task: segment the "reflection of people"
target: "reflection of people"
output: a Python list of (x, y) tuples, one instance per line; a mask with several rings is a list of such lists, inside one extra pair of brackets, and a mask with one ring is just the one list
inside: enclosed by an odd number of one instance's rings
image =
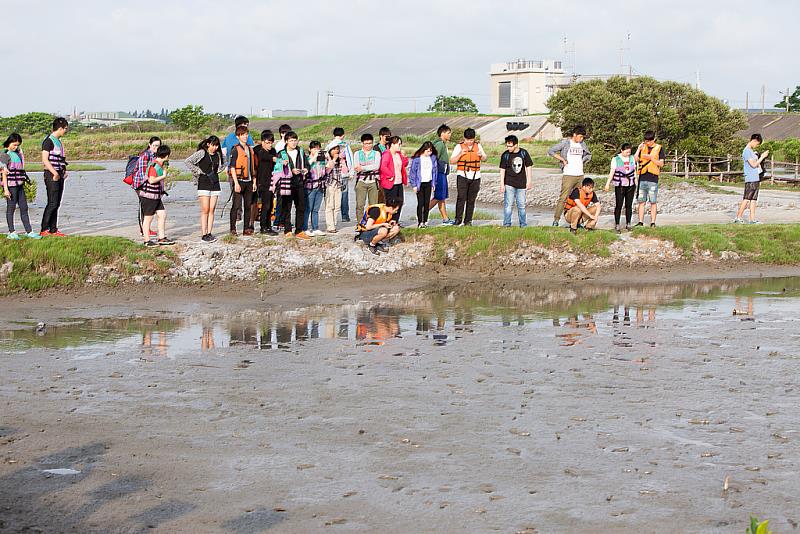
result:
[[(584, 314), (581, 321), (577, 315), (572, 316), (565, 320), (562, 326), (571, 328), (577, 330), (587, 329), (592, 335), (597, 334), (597, 327), (594, 318), (589, 314)], [(574, 346), (582, 341), (583, 334), (579, 332), (570, 332), (568, 333), (556, 334), (556, 337), (561, 338), (563, 346)], [(559, 326), (557, 317), (553, 322), (554, 326)]]
[(213, 330), (213, 326), (203, 326), (201, 340), (201, 350), (203, 351), (210, 350), (215, 348), (215, 344)]
[(734, 315), (741, 315), (754, 316), (754, 300), (752, 296), (747, 296), (747, 302), (746, 307), (743, 307), (741, 297), (737, 296), (735, 299), (735, 304)]
[[(644, 317), (644, 308), (640, 307), (637, 307), (636, 314), (636, 321), (640, 324), (645, 322)], [(652, 307), (647, 310), (648, 314), (647, 322), (655, 322), (656, 318), (656, 307)]]
[(155, 345), (153, 342), (153, 332), (150, 330), (144, 330), (143, 335), (142, 343), (144, 358), (150, 360), (154, 356), (167, 357), (167, 333), (164, 331), (157, 332), (158, 337), (158, 341)]
[(361, 340), (376, 340), (380, 341), (399, 336), (401, 330), (399, 322), (399, 312), (390, 309), (373, 307), (365, 312), (359, 313), (356, 319), (356, 339)]

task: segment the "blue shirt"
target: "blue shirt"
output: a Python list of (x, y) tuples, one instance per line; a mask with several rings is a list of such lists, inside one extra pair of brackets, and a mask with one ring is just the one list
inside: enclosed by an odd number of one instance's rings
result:
[[(226, 136), (222, 142), (221, 147), (228, 158), (230, 157), (230, 149), (240, 143), (239, 141), (235, 133), (236, 132), (232, 132)], [(248, 134), (247, 144), (250, 146), (254, 146), (254, 142), (250, 134)]]
[(744, 174), (745, 182), (760, 182), (760, 166), (752, 167), (748, 161), (749, 159), (759, 160), (752, 148), (748, 144), (743, 151), (742, 155), (744, 168)]

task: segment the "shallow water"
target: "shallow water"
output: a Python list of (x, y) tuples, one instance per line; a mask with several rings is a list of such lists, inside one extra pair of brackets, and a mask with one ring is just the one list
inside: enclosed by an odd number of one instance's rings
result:
[(168, 531), (246, 531), (301, 532), (338, 529), (355, 532), (675, 532), (742, 532), (751, 513), (769, 521), (773, 532), (791, 532), (800, 519), (800, 422), (796, 416), (800, 395), (800, 278), (755, 281), (600, 287), (577, 282), (560, 291), (536, 287), (519, 290), (474, 283), (444, 290), (384, 294), (366, 302), (271, 311), (268, 303), (242, 312), (82, 319), (74, 316), (38, 328), (34, 317), (21, 317), (0, 333), (0, 390), (4, 400), (0, 434), (0, 496), (9, 528), (136, 531), (153, 526)]

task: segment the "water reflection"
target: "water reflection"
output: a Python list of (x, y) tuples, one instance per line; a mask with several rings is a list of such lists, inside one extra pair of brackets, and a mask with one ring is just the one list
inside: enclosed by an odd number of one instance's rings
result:
[(212, 351), (240, 345), (262, 350), (296, 350), (305, 343), (319, 339), (351, 340), (357, 347), (379, 346), (401, 337), (416, 336), (435, 347), (446, 345), (471, 334), (481, 326), (497, 327), (504, 348), (514, 347), (514, 329), (530, 327), (553, 328), (561, 346), (570, 347), (586, 343), (597, 335), (611, 336), (614, 345), (622, 349), (633, 348), (635, 343), (656, 346), (644, 336), (632, 334), (632, 329), (653, 329), (658, 318), (683, 318), (688, 313), (710, 316), (732, 313), (744, 320), (755, 320), (756, 301), (800, 298), (800, 278), (743, 282), (722, 282), (652, 285), (641, 287), (613, 287), (591, 286), (558, 290), (552, 288), (500, 289), (474, 284), (432, 292), (421, 291), (377, 297), (368, 303), (309, 307), (281, 313), (252, 310), (225, 316), (205, 314), (173, 319), (135, 317), (70, 321), (38, 332), (32, 327), (0, 331), (0, 349), (10, 351), (41, 347), (71, 350), (101, 344), (141, 350), (143, 359), (151, 361), (172, 355), (177, 351)]

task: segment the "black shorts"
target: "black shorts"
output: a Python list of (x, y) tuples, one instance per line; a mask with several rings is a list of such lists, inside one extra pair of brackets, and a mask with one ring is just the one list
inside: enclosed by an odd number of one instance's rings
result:
[(752, 200), (754, 201), (758, 199), (758, 197), (760, 186), (760, 182), (746, 182), (745, 185), (743, 199), (746, 200)]
[(157, 211), (161, 210), (165, 210), (163, 203), (161, 199), (152, 199), (139, 196), (140, 205), (143, 216), (153, 216)]

